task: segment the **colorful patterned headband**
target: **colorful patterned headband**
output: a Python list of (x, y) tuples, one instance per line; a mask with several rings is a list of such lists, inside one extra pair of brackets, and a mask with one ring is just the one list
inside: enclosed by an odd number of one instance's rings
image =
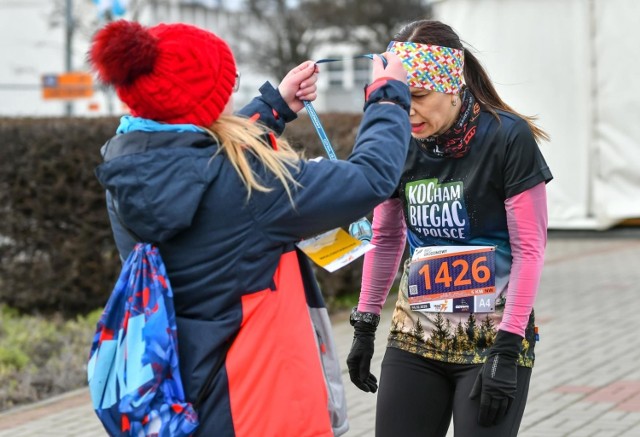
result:
[(448, 94), (459, 94), (463, 81), (464, 50), (434, 45), (406, 42), (392, 41), (386, 50), (399, 56), (408, 74), (408, 83), (410, 87), (422, 88)]

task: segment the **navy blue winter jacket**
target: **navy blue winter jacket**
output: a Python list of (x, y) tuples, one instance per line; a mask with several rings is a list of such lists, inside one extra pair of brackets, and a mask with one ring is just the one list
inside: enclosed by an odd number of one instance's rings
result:
[[(292, 187), (294, 207), (281, 184), (257, 161), (253, 160), (253, 169), (263, 183), (273, 189), (269, 192), (253, 191), (248, 201), (246, 189), (224, 153), (216, 155), (218, 144), (208, 134), (193, 132), (132, 132), (115, 136), (103, 148), (104, 162), (96, 170), (97, 177), (118, 206), (119, 220), (108, 202), (116, 244), (124, 260), (135, 243), (121, 225), (120, 220), (140, 238), (158, 244), (173, 290), (179, 337), (180, 369), (187, 397), (192, 403), (202, 391), (206, 378), (223, 353), (226, 340), (237, 336), (236, 343), (252, 348), (252, 356), (243, 360), (240, 348), (233, 346), (208, 399), (200, 406), (201, 426), (197, 435), (238, 436), (252, 427), (269, 426), (256, 435), (280, 435), (276, 418), (269, 424), (260, 424), (247, 418), (249, 408), (264, 408), (277, 390), (285, 390), (287, 384), (263, 387), (260, 377), (251, 379), (250, 375), (263, 355), (266, 361), (260, 368), (266, 378), (270, 377), (270, 365), (278, 372), (277, 365), (292, 365), (299, 357), (287, 355), (298, 353), (314, 341), (305, 308), (272, 310), (277, 305), (260, 299), (275, 299), (274, 292), (300, 280), (306, 285), (314, 282), (307, 263), (294, 249), (295, 242), (339, 226), (343, 226), (367, 214), (395, 191), (406, 158), (410, 135), (408, 112), (410, 95), (406, 84), (391, 80), (369, 96), (353, 152), (346, 161), (301, 161), (293, 174), (300, 187)], [(286, 105), (276, 90), (267, 84), (261, 88), (262, 94), (239, 112), (247, 116), (259, 114), (258, 121), (280, 134), (285, 124), (296, 116)], [(293, 331), (310, 334), (302, 342), (289, 345), (276, 354), (273, 350), (260, 350), (260, 341), (272, 336), (281, 343), (289, 341)], [(314, 381), (314, 366), (307, 365), (286, 371), (292, 380), (289, 389), (294, 390), (299, 377)], [(310, 418), (300, 412), (300, 430), (309, 428)], [(261, 312), (269, 319), (266, 333), (257, 321)], [(250, 383), (255, 393), (248, 397), (241, 387)], [(296, 425), (288, 422), (282, 426), (295, 433)], [(380, 104), (379, 100), (391, 100), (400, 104)], [(296, 394), (283, 394), (281, 399), (296, 398)], [(281, 270), (298, 277), (278, 275)], [(279, 404), (278, 410), (295, 407)]]

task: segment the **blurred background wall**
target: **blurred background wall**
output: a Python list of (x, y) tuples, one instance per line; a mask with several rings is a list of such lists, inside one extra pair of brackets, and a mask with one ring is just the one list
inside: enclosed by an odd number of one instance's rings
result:
[(548, 187), (550, 229), (605, 229), (625, 219), (640, 217), (640, 122), (640, 93), (638, 43), (640, 39), (640, 3), (636, 0), (447, 0), (435, 3), (434, 16), (451, 25), (465, 41), (475, 49), (504, 99), (517, 110), (527, 115), (538, 115), (540, 124), (551, 135), (551, 143), (540, 146), (555, 177)]
[(636, 43), (640, 38), (640, 2), (636, 0), (428, 0), (365, 1), (313, 0), (0, 0), (0, 116), (90, 116), (121, 115), (128, 110), (111, 91), (93, 82), (93, 96), (66, 100), (43, 97), (43, 82), (52, 81), (69, 71), (88, 72), (85, 56), (92, 33), (106, 21), (121, 18), (137, 20), (145, 24), (182, 21), (209, 29), (226, 38), (236, 55), (242, 76), (241, 90), (235, 97), (237, 106), (247, 103), (265, 79), (276, 83), (289, 68), (307, 59), (338, 58), (344, 61), (321, 65), (318, 100), (313, 104), (320, 113), (361, 112), (364, 86), (370, 75), (370, 60), (351, 58), (355, 55), (383, 51), (396, 30), (408, 20), (433, 17), (450, 24), (481, 60), (504, 99), (522, 114), (537, 115), (541, 126), (551, 135), (551, 142), (540, 146), (556, 178), (549, 185), (549, 212), (551, 229), (605, 229), (623, 221), (640, 217), (640, 139), (640, 86)]

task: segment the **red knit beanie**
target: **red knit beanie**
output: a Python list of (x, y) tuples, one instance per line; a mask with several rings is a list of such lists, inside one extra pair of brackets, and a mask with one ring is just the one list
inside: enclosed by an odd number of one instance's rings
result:
[(106, 25), (95, 34), (89, 53), (89, 60), (102, 82), (114, 86), (120, 99), (130, 107), (132, 115), (161, 122), (175, 124), (187, 123), (208, 127), (220, 116), (230, 98), (236, 79), (236, 65), (230, 49), (224, 41), (211, 32), (187, 24), (162, 24), (147, 28), (136, 22), (121, 20)]

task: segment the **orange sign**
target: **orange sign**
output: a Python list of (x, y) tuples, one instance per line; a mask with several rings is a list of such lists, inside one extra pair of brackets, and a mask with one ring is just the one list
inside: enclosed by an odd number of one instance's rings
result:
[(93, 79), (91, 74), (82, 72), (70, 72), (59, 74), (46, 74), (42, 76), (42, 96), (44, 100), (53, 99), (72, 99), (92, 97), (94, 92), (93, 85)]

